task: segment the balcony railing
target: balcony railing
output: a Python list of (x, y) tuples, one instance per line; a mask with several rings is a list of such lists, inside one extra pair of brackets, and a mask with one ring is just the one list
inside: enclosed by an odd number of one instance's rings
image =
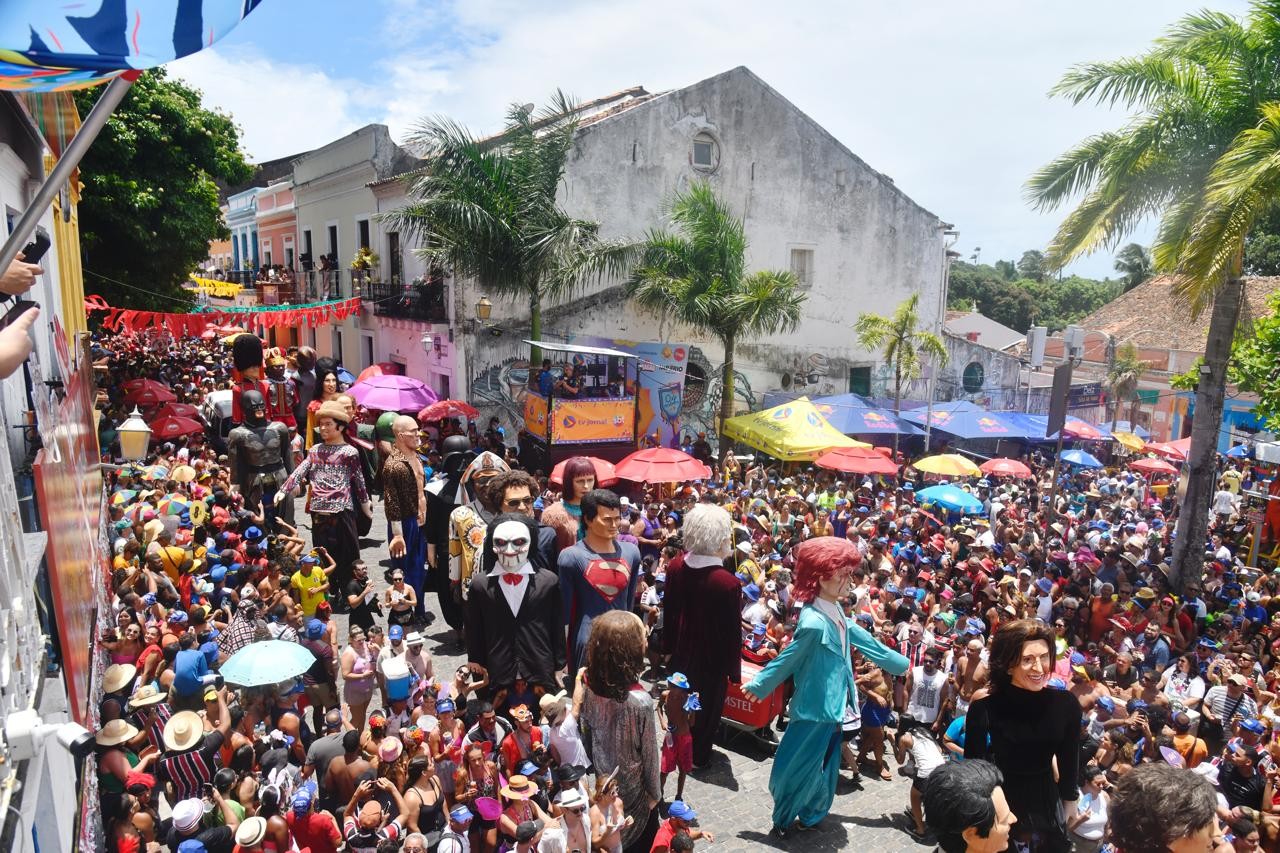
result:
[(394, 317), (424, 322), (448, 322), (445, 296), (446, 290), (442, 277), (416, 284), (408, 283), (373, 282), (367, 285), (366, 298), (372, 304), (375, 315)]
[(261, 276), (259, 270), (231, 270), (215, 273), (213, 277), (242, 285), (246, 291), (256, 292), (262, 305), (296, 304), (368, 295), (372, 274), (365, 271), (346, 269), (277, 271), (274, 278)]

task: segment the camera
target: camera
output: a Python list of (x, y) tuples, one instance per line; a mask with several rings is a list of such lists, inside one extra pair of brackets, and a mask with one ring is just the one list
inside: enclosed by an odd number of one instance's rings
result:
[(75, 722), (45, 723), (35, 709), (11, 712), (4, 720), (3, 735), (13, 761), (28, 760), (35, 757), (52, 738), (78, 762), (94, 750), (95, 742), (93, 734)]
[(217, 689), (223, 688), (225, 683), (223, 676), (219, 673), (210, 673), (200, 677), (199, 681), (202, 687), (207, 687), (211, 686)]

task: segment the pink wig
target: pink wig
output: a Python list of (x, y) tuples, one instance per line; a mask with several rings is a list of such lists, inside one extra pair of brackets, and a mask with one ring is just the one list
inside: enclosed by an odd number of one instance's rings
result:
[(574, 495), (574, 480), (579, 477), (589, 475), (596, 478), (596, 470), (590, 459), (584, 456), (570, 458), (565, 465), (562, 484), (563, 500), (568, 501), (580, 500), (582, 495)]
[(817, 597), (822, 582), (829, 579), (842, 570), (851, 570), (860, 564), (861, 556), (856, 546), (847, 539), (827, 536), (821, 536), (801, 542), (792, 550), (795, 560), (792, 597), (796, 600), (807, 603)]

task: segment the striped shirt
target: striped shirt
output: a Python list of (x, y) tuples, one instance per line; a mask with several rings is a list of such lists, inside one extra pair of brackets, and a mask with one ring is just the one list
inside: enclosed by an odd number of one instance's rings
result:
[(1238, 715), (1242, 718), (1250, 718), (1257, 715), (1257, 706), (1255, 702), (1246, 692), (1238, 700), (1228, 695), (1226, 685), (1217, 685), (1210, 688), (1204, 696), (1204, 704), (1208, 706), (1214, 716), (1229, 730), (1231, 721), (1228, 715), (1233, 716)]
[(149, 743), (159, 752), (164, 753), (163, 738), (163, 728), (173, 714), (171, 706), (165, 701), (152, 706), (155, 717), (153, 723), (147, 724), (140, 712), (136, 714), (137, 725), (146, 732)]
[(215, 731), (205, 735), (200, 744), (195, 748), (179, 753), (166, 752), (160, 760), (161, 775), (173, 783), (176, 793), (175, 802), (192, 798), (200, 798), (203, 794), (203, 784), (212, 782), (214, 775), (219, 768), (218, 755), (224, 740), (220, 732)]

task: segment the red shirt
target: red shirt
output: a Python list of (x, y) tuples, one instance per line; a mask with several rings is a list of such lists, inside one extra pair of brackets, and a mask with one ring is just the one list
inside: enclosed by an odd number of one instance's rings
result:
[(666, 851), (670, 849), (670, 845), (678, 830), (672, 825), (672, 821), (670, 819), (661, 822), (650, 849), (650, 853), (654, 851), (662, 850)]
[(291, 810), (284, 816), (298, 849), (310, 848), (311, 853), (335, 853), (343, 840), (334, 820), (326, 813), (313, 812), (301, 817)]

